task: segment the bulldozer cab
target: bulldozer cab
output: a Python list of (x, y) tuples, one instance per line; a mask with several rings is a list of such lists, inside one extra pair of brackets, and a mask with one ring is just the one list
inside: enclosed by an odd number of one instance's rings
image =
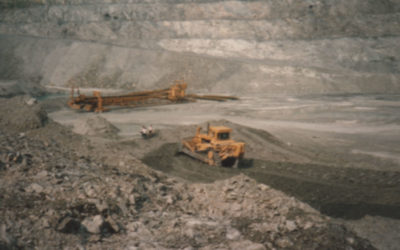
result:
[(217, 126), (215, 127), (209, 127), (208, 132), (208, 136), (212, 138), (214, 140), (219, 141), (230, 140), (230, 135), (232, 131), (232, 129), (227, 127), (221, 126)]

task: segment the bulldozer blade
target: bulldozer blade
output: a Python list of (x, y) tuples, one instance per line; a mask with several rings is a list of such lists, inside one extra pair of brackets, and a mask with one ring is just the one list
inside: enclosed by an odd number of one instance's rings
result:
[(209, 162), (209, 160), (207, 156), (204, 156), (202, 155), (191, 151), (186, 148), (182, 148), (181, 152), (193, 158), (201, 161), (208, 164)]

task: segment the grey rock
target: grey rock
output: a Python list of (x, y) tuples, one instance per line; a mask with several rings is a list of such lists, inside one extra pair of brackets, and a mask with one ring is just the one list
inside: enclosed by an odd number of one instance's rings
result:
[(6, 230), (6, 226), (5, 224), (1, 224), (0, 227), (0, 245), (1, 247), (1, 242), (3, 242), (7, 245), (10, 246), (13, 242), (14, 241), (13, 238), (9, 235), (8, 235)]
[(170, 195), (168, 195), (164, 198), (166, 199), (166, 203), (170, 205), (172, 205), (174, 202), (174, 198)]
[(26, 190), (28, 192), (32, 192), (39, 193), (43, 192), (44, 188), (40, 185), (36, 183), (33, 183), (27, 187)]
[(41, 228), (48, 228), (50, 227), (50, 223), (48, 218), (45, 217), (41, 219)]
[(119, 226), (113, 218), (109, 217), (106, 220), (106, 226), (109, 228), (107, 228), (110, 233), (118, 233), (120, 231), (120, 227)]
[(95, 202), (96, 207), (99, 212), (101, 213), (107, 210), (108, 209), (108, 205), (104, 200), (96, 199)]
[(81, 224), (78, 220), (70, 217), (66, 217), (61, 220), (61, 221), (57, 226), (57, 230), (61, 232), (66, 233), (75, 234), (80, 232), (81, 230)]
[(244, 241), (236, 241), (229, 244), (230, 248), (233, 249), (237, 249), (254, 250), (266, 250), (266, 247), (263, 245), (259, 243), (255, 243), (251, 241), (247, 240), (242, 240)]
[(233, 228), (228, 228), (227, 232), (226, 233), (226, 238), (229, 240), (236, 240), (240, 238), (241, 234), (237, 229)]
[(275, 244), (281, 248), (284, 248), (291, 247), (293, 244), (290, 239), (284, 236), (285, 237), (278, 238), (280, 239), (275, 240)]
[(30, 98), (26, 100), (25, 99), (25, 103), (29, 106), (31, 106), (37, 103), (37, 100), (34, 98)]
[(296, 225), (295, 221), (287, 220), (285, 224), (286, 225), (286, 229), (290, 232), (291, 232), (297, 229), (297, 225)]
[(121, 198), (121, 200), (119, 200), (118, 204), (117, 204), (119, 208), (124, 216), (128, 214), (129, 212), (129, 211), (126, 205), (125, 200), (124, 202)]
[(90, 197), (95, 197), (96, 195), (96, 188), (90, 183), (88, 182), (84, 184), (84, 190), (87, 196)]
[(46, 177), (48, 174), (49, 173), (45, 170), (41, 171), (34, 177), (40, 179)]
[(87, 229), (87, 231), (93, 234), (100, 234), (104, 221), (103, 217), (101, 215), (97, 215), (95, 216), (86, 218), (82, 221), (82, 225)]

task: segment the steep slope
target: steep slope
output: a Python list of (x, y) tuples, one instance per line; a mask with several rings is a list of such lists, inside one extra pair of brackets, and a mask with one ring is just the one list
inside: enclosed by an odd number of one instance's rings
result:
[(218, 92), (284, 94), (351, 93), (376, 93), (399, 92), (400, 60), (400, 4), (399, 0), (371, 1), (352, 0), (266, 1), (126, 1), (116, 4), (109, 1), (49, 1), (45, 4), (24, 4), (23, 9), (5, 3), (0, 16), (0, 57), (8, 59), (0, 62), (0, 78), (22, 78), (35, 79), (46, 85), (64, 86), (73, 84), (81, 86), (142, 89), (169, 85), (172, 80), (185, 78), (193, 88)]

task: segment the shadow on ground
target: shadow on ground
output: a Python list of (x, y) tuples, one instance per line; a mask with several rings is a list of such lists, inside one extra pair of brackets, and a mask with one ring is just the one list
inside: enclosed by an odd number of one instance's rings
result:
[(210, 166), (184, 155), (177, 153), (179, 145), (172, 143), (162, 145), (157, 149), (145, 155), (143, 162), (155, 169), (190, 182), (210, 182), (231, 177), (242, 173), (274, 188), (280, 190), (305, 202), (327, 215), (347, 219), (358, 219), (367, 215), (376, 215), (400, 219), (400, 206), (399, 174), (373, 170), (334, 167), (326, 165), (310, 164), (302, 164), (287, 162), (272, 162), (255, 159), (244, 159), (240, 164), (238, 169)]

